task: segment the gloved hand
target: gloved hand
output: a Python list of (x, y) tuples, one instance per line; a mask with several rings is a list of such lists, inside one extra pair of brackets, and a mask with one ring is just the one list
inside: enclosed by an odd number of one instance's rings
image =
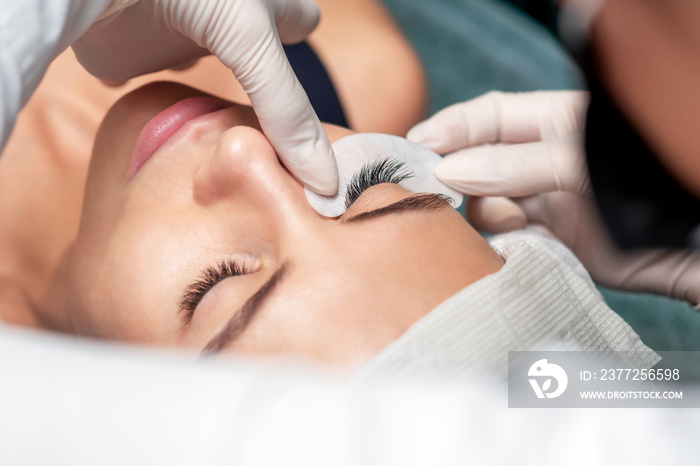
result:
[(184, 64), (212, 52), (231, 70), (248, 94), (266, 135), (290, 172), (309, 188), (321, 194), (335, 194), (338, 186), (337, 167), (329, 141), (303, 89), (296, 78), (286, 58), (280, 42), (294, 43), (303, 40), (317, 25), (320, 11), (313, 0), (114, 0), (101, 19), (72, 45), (79, 61), (90, 73), (106, 81), (119, 82), (143, 74)]
[(516, 94), (491, 93), (441, 111), (409, 132), (408, 138), (441, 153), (449, 153), (436, 169), (436, 176), (446, 184), (466, 194), (472, 195), (467, 206), (468, 217), (475, 228), (498, 233), (520, 228), (530, 228), (556, 237), (574, 251), (594, 279), (602, 285), (628, 290), (659, 293), (700, 304), (700, 251), (659, 249), (651, 250), (623, 251), (616, 247), (597, 213), (591, 194), (581, 134), (588, 97), (586, 93), (573, 91), (554, 91)]

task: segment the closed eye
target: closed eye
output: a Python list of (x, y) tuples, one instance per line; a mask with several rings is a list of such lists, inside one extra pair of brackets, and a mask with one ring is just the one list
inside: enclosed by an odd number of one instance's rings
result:
[(192, 320), (195, 310), (205, 295), (218, 283), (230, 277), (246, 275), (254, 272), (244, 264), (235, 260), (229, 259), (220, 263), (215, 267), (208, 267), (201, 275), (199, 279), (189, 285), (183, 295), (180, 302), (178, 312), (182, 319), (183, 325), (187, 326)]
[(404, 162), (396, 158), (388, 157), (389, 158), (379, 159), (364, 165), (357, 171), (353, 175), (347, 188), (345, 203), (346, 209), (350, 207), (359, 197), (363, 192), (373, 186), (384, 183), (389, 183), (398, 184), (414, 176), (412, 172), (406, 167)]

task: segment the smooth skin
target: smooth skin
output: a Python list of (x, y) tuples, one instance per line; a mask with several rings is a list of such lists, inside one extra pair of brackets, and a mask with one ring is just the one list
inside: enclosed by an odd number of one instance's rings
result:
[[(184, 71), (169, 70), (133, 79), (122, 87), (107, 86), (89, 74), (78, 64), (72, 50), (67, 50), (52, 63), (44, 79), (18, 118), (15, 128), (0, 158), (0, 315), (4, 322), (23, 326), (61, 329), (60, 317), (37, 313), (37, 309), (66, 250), (76, 237), (80, 220), (88, 166), (98, 128), (109, 109), (123, 95), (153, 81), (174, 81), (189, 85), (225, 99), (244, 104), (251, 103), (240, 84), (232, 78), (231, 71), (214, 56), (206, 57)], [(386, 10), (376, 0), (357, 0), (350, 3), (339, 0), (320, 0), (321, 21), (308, 40), (322, 59), (334, 82), (352, 127), (359, 131), (378, 132), (401, 135), (424, 116), (426, 105), (425, 78), (419, 60)]]
[[(243, 332), (225, 350), (254, 356), (287, 355), (345, 367), (357, 367), (372, 357), (438, 304), (471, 283), (499, 269), (503, 262), (485, 240), (450, 206), (426, 212), (402, 212), (351, 223), (348, 219), (414, 195), (395, 185), (385, 184), (368, 189), (340, 219), (323, 218), (307, 203), (302, 185), (280, 164), (249, 107), (235, 105), (188, 123), (130, 179), (126, 174), (133, 144), (142, 126), (157, 113), (184, 98), (203, 94), (196, 90), (171, 83), (156, 83), (132, 92), (119, 101), (108, 114), (98, 134), (93, 155), (79, 234), (55, 278), (58, 292), (45, 303), (64, 303), (51, 311), (52, 315), (64, 314), (75, 332), (105, 338), (201, 350), (220, 332), (238, 308), (284, 265), (284, 275)], [(209, 267), (231, 258), (243, 262), (250, 273), (221, 281), (205, 295), (190, 322), (185, 324), (177, 308), (185, 289)], [(326, 126), (331, 141), (351, 133), (347, 129)]]
[[(127, 167), (137, 135), (149, 119), (172, 104), (203, 92), (177, 84), (144, 84), (153, 79), (175, 79), (227, 100), (246, 103), (229, 71), (207, 58), (185, 72), (167, 72), (129, 82), (125, 88), (107, 88), (82, 71), (68, 52), (56, 61), (19, 121), (9, 145), (0, 160), (0, 254), (0, 315), (6, 322), (129, 342), (188, 348), (199, 354), (228, 324), (241, 306), (282, 269), (284, 273), (235, 340), (220, 349), (250, 356), (283, 355), (352, 368), (368, 360), (444, 299), (501, 266), (501, 259), (455, 210), (447, 207), (428, 211), (395, 213), (355, 222), (342, 221), (414, 195), (394, 185), (378, 185), (364, 192), (342, 219), (323, 218), (309, 206), (300, 183), (281, 165), (250, 107), (232, 106), (188, 124), (129, 180)], [(310, 40), (331, 73), (352, 124), (360, 130), (401, 134), (422, 117), (425, 101), (424, 79), (419, 63), (386, 13), (368, 0), (347, 5), (331, 0), (321, 2), (325, 17)], [(189, 322), (179, 309), (185, 290), (209, 268), (232, 258), (242, 263), (247, 275), (225, 279), (208, 291)], [(352, 132), (326, 125), (331, 142)], [(366, 62), (357, 63), (357, 56), (374, 63), (375, 74), (364, 73)], [(359, 37), (348, 29), (351, 23), (363, 25)]]

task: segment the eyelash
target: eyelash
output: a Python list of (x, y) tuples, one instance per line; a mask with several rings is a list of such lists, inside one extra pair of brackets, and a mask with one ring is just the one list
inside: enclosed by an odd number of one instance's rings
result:
[(184, 295), (180, 305), (180, 312), (185, 325), (189, 324), (193, 317), (196, 308), (206, 293), (210, 290), (217, 284), (227, 278), (237, 276), (247, 275), (252, 272), (244, 265), (233, 260), (227, 260), (220, 263), (215, 267), (208, 267), (197, 281), (190, 285)]
[[(350, 206), (363, 192), (373, 186), (384, 183), (398, 184), (412, 177), (413, 173), (405, 167), (405, 163), (395, 158), (384, 158), (364, 165), (354, 174), (348, 186), (346, 197), (346, 207)], [(252, 272), (242, 264), (232, 260), (222, 262), (215, 267), (208, 267), (197, 281), (189, 286), (181, 302), (180, 311), (184, 324), (187, 325), (192, 319), (196, 308), (207, 292), (220, 282), (229, 277), (246, 275)]]
[(354, 174), (348, 186), (346, 196), (345, 205), (348, 209), (363, 192), (373, 186), (384, 183), (390, 183), (397, 184), (410, 178), (413, 177), (413, 173), (406, 167), (404, 162), (395, 158), (384, 158), (364, 165)]

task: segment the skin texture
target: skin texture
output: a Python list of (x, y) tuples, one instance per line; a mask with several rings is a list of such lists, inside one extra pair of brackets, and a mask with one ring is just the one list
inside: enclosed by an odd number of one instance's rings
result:
[[(337, 366), (355, 367), (370, 358), (445, 298), (501, 266), (501, 260), (481, 237), (452, 209), (395, 214), (352, 223), (321, 217), (307, 203), (301, 185), (280, 165), (249, 107), (234, 106), (189, 123), (151, 158), (131, 180), (126, 173), (136, 137), (149, 119), (177, 101), (203, 92), (175, 84), (146, 84), (155, 80), (176, 80), (238, 103), (248, 101), (227, 70), (211, 57), (182, 72), (168, 71), (134, 80), (119, 88), (107, 87), (81, 70), (69, 50), (53, 63), (43, 83), (24, 110), (0, 162), (0, 315), (6, 322), (137, 343), (190, 348), (197, 354), (224, 328), (235, 311), (283, 266), (284, 275), (247, 327), (224, 351), (253, 356), (285, 355)], [(386, 12), (373, 1), (346, 2), (322, 0), (323, 22), (310, 38), (333, 79), (352, 126), (360, 130), (401, 134), (422, 118), (425, 105), (425, 80), (416, 57)], [(207, 293), (187, 323), (178, 309), (186, 289), (209, 268), (232, 258), (243, 264), (247, 275), (222, 280)], [(344, 217), (349, 218), (414, 195), (394, 185), (378, 185), (364, 192)], [(325, 126), (331, 141), (352, 133), (345, 129)]]
[[(285, 275), (239, 337), (223, 350), (254, 356), (287, 355), (338, 366), (355, 367), (367, 361), (443, 300), (482, 277), (498, 270), (503, 261), (454, 209), (447, 207), (427, 212), (400, 213), (344, 224), (344, 220), (414, 195), (395, 185), (384, 184), (368, 189), (339, 220), (322, 217), (308, 205), (302, 187), (278, 161), (249, 107), (233, 106), (189, 122), (153, 155), (131, 179), (126, 175), (133, 145), (142, 126), (154, 115), (184, 98), (202, 95), (198, 90), (170, 83), (158, 83), (141, 88), (121, 99), (109, 112), (98, 134), (88, 177), (86, 197), (78, 236), (55, 279), (66, 294), (52, 296), (48, 303), (65, 303), (76, 332), (104, 338), (201, 350), (223, 328), (236, 310), (284, 265)], [(206, 294), (187, 325), (177, 311), (185, 289), (208, 268), (233, 257), (242, 262), (249, 273), (220, 282)], [(327, 126), (331, 141), (351, 133), (345, 129)]]
[[(56, 296), (52, 279), (57, 268), (66, 266), (62, 262), (67, 248), (75, 241), (81, 216), (88, 166), (98, 128), (108, 110), (122, 96), (150, 82), (167, 80), (187, 84), (219, 97), (243, 104), (250, 102), (229, 70), (214, 57), (207, 57), (182, 70), (168, 70), (134, 79), (121, 86), (108, 86), (87, 73), (77, 62), (72, 51), (68, 49), (52, 63), (41, 84), (19, 116), (11, 137), (0, 157), (0, 297), (0, 317), (5, 323), (67, 331), (71, 329), (64, 315), (42, 307), (47, 295)], [(419, 60), (390, 16), (376, 0), (345, 2), (339, 0), (318, 0), (322, 13), (321, 23), (308, 39), (332, 77), (352, 127), (359, 131), (378, 132), (401, 135), (424, 116), (426, 100), (425, 78)], [(61, 307), (57, 301), (52, 307)]]

